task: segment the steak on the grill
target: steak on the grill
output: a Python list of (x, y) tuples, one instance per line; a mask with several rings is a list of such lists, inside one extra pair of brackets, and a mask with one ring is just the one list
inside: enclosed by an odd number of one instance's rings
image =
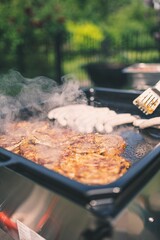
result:
[(69, 129), (59, 128), (54, 127), (46, 121), (42, 121), (38, 123), (32, 122), (24, 122), (12, 123), (9, 127), (5, 135), (0, 135), (0, 146), (5, 148), (30, 160), (43, 166), (60, 173), (61, 174), (82, 183), (92, 185), (107, 184), (114, 181), (123, 175), (127, 171), (130, 166), (130, 162), (121, 156), (124, 151), (126, 144), (121, 136), (113, 134), (108, 134), (90, 133), (86, 134), (75, 132)]

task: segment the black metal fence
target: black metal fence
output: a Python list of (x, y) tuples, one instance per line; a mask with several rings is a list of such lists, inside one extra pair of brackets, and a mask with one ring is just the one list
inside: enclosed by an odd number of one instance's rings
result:
[[(88, 69), (92, 67), (94, 71), (97, 64), (99, 68), (98, 74), (100, 79), (106, 76), (104, 70), (105, 66), (113, 68), (115, 73), (116, 66), (120, 72), (122, 68), (128, 65), (141, 62), (148, 63), (160, 63), (160, 39), (155, 40), (150, 34), (143, 35), (140, 33), (135, 34), (128, 34), (121, 39), (121, 44), (115, 44), (112, 42), (104, 41), (98, 49), (95, 46), (95, 42), (84, 39), (84, 48), (76, 50), (72, 44), (70, 36), (67, 37), (63, 43), (60, 35), (52, 41), (38, 44), (34, 43), (29, 46), (24, 44), (17, 49), (17, 53), (14, 57), (7, 59), (5, 55), (1, 54), (3, 60), (0, 65), (1, 71), (12, 68), (16, 69), (26, 76), (29, 77), (33, 77), (39, 75), (45, 75), (59, 82), (60, 82), (63, 75), (70, 74), (74, 74), (82, 84), (89, 84), (94, 81), (94, 73), (91, 75)], [(114, 75), (110, 77), (113, 79)]]
[[(129, 34), (123, 37), (120, 44), (108, 43), (108, 41), (104, 41), (99, 49), (94, 49), (94, 41), (86, 42), (85, 48), (77, 50), (78, 51), (73, 50), (72, 46), (70, 42), (70, 38), (68, 38), (63, 49), (62, 53), (63, 57), (62, 66), (62, 70), (64, 74), (73, 73), (77, 74), (80, 81), (85, 81), (87, 84), (87, 80), (95, 83), (97, 78), (99, 79), (99, 83), (108, 75), (112, 80), (121, 72), (123, 68), (131, 64), (143, 62), (144, 63), (160, 63), (160, 39), (155, 39), (149, 33), (144, 35), (138, 32), (135, 34)], [(118, 78), (122, 79), (122, 76)]]

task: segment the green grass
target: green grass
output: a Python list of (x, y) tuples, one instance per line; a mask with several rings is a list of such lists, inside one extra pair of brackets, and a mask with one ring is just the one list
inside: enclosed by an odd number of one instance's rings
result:
[(63, 69), (64, 75), (69, 74), (73, 74), (76, 78), (78, 80), (81, 82), (88, 81), (90, 81), (89, 77), (87, 73), (83, 67), (86, 64), (91, 61), (93, 61), (93, 58), (91, 57), (89, 58), (78, 56), (77, 57), (71, 58), (66, 59), (63, 63)]
[(160, 52), (159, 52), (155, 50), (151, 50), (149, 51), (131, 51), (125, 52), (125, 50), (122, 54), (122, 57), (127, 61), (132, 63), (133, 62), (140, 62), (151, 63), (158, 62), (158, 58), (160, 61)]

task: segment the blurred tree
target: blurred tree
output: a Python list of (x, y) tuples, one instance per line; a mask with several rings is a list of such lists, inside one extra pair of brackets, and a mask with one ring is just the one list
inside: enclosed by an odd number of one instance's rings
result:
[[(151, 45), (153, 42), (152, 30), (156, 23), (156, 18), (155, 14), (153, 10), (146, 6), (142, 0), (135, 0), (130, 3), (131, 4), (126, 4), (123, 8), (119, 8), (116, 13), (116, 15), (111, 13), (112, 14), (108, 15), (107, 22), (107, 26), (104, 26), (106, 33), (106, 34), (112, 43), (113, 45), (117, 46), (122, 45), (125, 37), (128, 36), (141, 35), (142, 37), (151, 33), (150, 38), (148, 40), (146, 36), (146, 41), (149, 41)], [(134, 40), (131, 39), (130, 45), (131, 47), (135, 47), (135, 45)], [(142, 40), (142, 44), (146, 46), (146, 42)]]
[(75, 50), (89, 50), (90, 48), (99, 50), (101, 46), (101, 44), (104, 38), (103, 33), (100, 27), (99, 28), (97, 24), (94, 24), (90, 22), (76, 23), (72, 21), (68, 21), (66, 25), (67, 32), (70, 33), (70, 42), (72, 45), (72, 49)]
[[(22, 74), (29, 66), (30, 61), (34, 66), (43, 70), (47, 63), (46, 59), (39, 58), (38, 52), (46, 51), (46, 44), (50, 51), (54, 51), (54, 58), (55, 60), (53, 68), (57, 70), (56, 78), (59, 79), (62, 74), (61, 65), (62, 56), (61, 55), (61, 47), (66, 35), (66, 21), (72, 21), (76, 23), (85, 22), (91, 22), (100, 26), (103, 26), (107, 28), (107, 33), (113, 36), (111, 32), (115, 30), (115, 25), (119, 28), (116, 34), (121, 34), (120, 30), (124, 29), (124, 22), (129, 20), (123, 14), (123, 10), (128, 7), (128, 13), (130, 7), (136, 1), (134, 0), (88, 0), (49, 0), (45, 1), (39, 0), (30, 0), (26, 1), (18, 0), (1, 0), (0, 9), (0, 51), (1, 57), (0, 70), (4, 72), (5, 68), (12, 68), (16, 66)], [(140, 13), (137, 6), (137, 13), (131, 14), (130, 13), (131, 19), (137, 18), (137, 23), (142, 20), (140, 17)], [(143, 0), (139, 0), (139, 4), (143, 4)], [(28, 53), (30, 53), (30, 57), (26, 58)], [(122, 20), (120, 22), (120, 16)], [(35, 60), (33, 59), (35, 54)]]
[[(51, 42), (54, 46), (56, 57), (57, 62), (55, 63), (59, 68), (60, 64), (58, 61), (60, 61), (60, 48), (61, 44), (62, 36), (65, 32), (65, 28), (64, 23), (66, 19), (65, 10), (67, 9), (62, 1), (52, 0), (54, 1), (49, 0), (46, 2), (39, 0), (36, 1), (32, 0), (25, 2), (25, 3), (20, 0), (10, 0), (6, 1), (3, 1), (0, 6), (0, 33), (1, 37), (0, 46), (0, 52), (3, 53), (3, 56), (6, 61), (10, 60), (15, 61), (15, 65), (17, 65), (20, 71), (24, 73), (25, 67), (25, 49), (32, 49), (33, 46), (39, 46), (47, 42)], [(3, 68), (3, 65), (0, 67)], [(36, 50), (39, 51), (39, 49)], [(34, 54), (34, 52), (31, 53)]]
[(108, 16), (112, 13), (118, 11), (116, 10), (132, 1), (130, 0), (113, 1), (105, 0), (94, 0), (96, 1), (88, 0), (49, 0), (45, 1), (39, 0), (29, 0), (24, 2), (20, 0), (8, 0), (4, 1), (2, 0), (0, 6), (0, 30), (1, 38), (0, 45), (0, 50), (4, 49), (4, 45), (9, 51), (11, 51), (13, 54), (18, 45), (22, 44), (25, 42), (29, 44), (35, 41), (44, 41), (44, 39), (49, 39), (53, 40), (55, 35), (60, 32), (64, 32), (65, 30), (64, 23), (69, 20), (77, 21), (81, 21), (88, 20), (92, 22), (96, 22), (105, 21)]

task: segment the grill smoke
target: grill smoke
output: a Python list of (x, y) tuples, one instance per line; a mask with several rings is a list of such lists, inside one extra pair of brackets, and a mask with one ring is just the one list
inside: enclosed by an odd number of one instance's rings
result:
[(41, 119), (47, 116), (47, 112), (55, 107), (62, 106), (70, 104), (79, 103), (86, 103), (86, 98), (83, 91), (81, 90), (78, 82), (74, 76), (70, 75), (64, 76), (62, 79), (63, 84), (59, 85), (52, 79), (43, 76), (39, 76), (31, 79), (23, 77), (19, 72), (12, 70), (11, 69), (8, 73), (0, 76), (0, 126), (1, 131), (4, 131), (6, 124), (18, 118), (19, 117), (24, 118), (29, 115), (35, 118)]

